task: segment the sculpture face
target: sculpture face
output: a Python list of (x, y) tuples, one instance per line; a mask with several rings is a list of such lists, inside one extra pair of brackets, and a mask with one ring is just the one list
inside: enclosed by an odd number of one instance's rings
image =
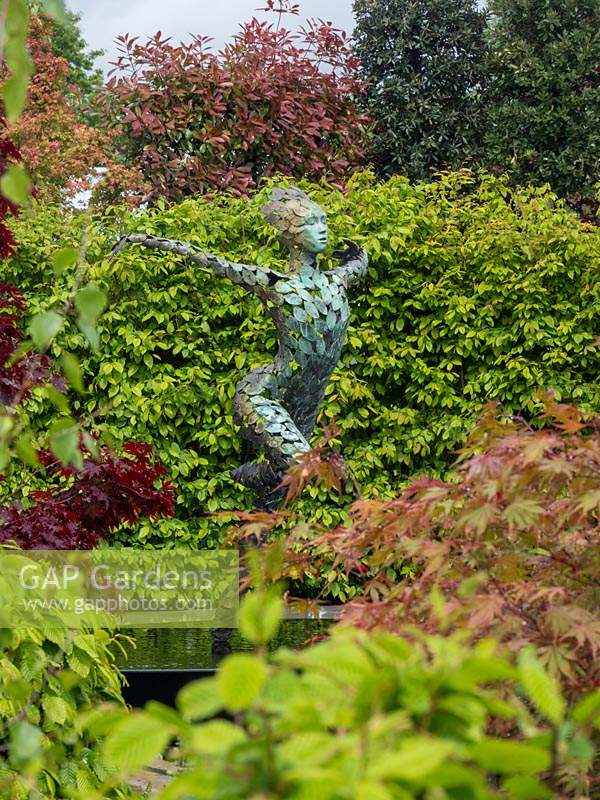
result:
[(328, 239), (328, 228), (326, 215), (319, 207), (315, 205), (306, 218), (303, 224), (298, 230), (295, 238), (297, 246), (306, 252), (315, 254), (326, 250)]

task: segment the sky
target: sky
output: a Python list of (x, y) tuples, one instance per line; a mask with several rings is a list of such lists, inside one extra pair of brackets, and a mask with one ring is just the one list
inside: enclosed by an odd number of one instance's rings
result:
[[(81, 14), (81, 26), (83, 34), (92, 49), (102, 49), (108, 52), (97, 63), (107, 70), (109, 61), (114, 60), (116, 50), (114, 42), (117, 36), (127, 33), (143, 38), (153, 35), (159, 30), (165, 35), (170, 36), (177, 42), (188, 39), (190, 34), (200, 34), (214, 37), (214, 45), (218, 50), (237, 30), (240, 23), (254, 16), (275, 19), (270, 15), (255, 10), (267, 4), (262, 0), (67, 0), (67, 7)], [(353, 25), (352, 0), (294, 0), (301, 4), (301, 17), (285, 16), (288, 27), (296, 28), (304, 19), (314, 17), (332, 21), (337, 26), (351, 33)]]

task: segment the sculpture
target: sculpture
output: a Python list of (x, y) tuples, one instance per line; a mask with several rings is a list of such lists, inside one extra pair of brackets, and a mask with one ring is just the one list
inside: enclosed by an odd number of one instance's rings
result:
[[(234, 405), (234, 419), (246, 444), (245, 463), (231, 472), (233, 479), (258, 493), (260, 507), (267, 509), (275, 508), (282, 497), (276, 488), (294, 457), (310, 449), (309, 441), (328, 381), (340, 357), (349, 322), (347, 288), (366, 274), (368, 263), (367, 253), (351, 241), (346, 241), (347, 249), (333, 254), (343, 262), (334, 269), (320, 272), (316, 255), (326, 249), (328, 238), (327, 218), (322, 209), (300, 189), (274, 189), (268, 205), (263, 208), (266, 218), (280, 231), (280, 238), (290, 251), (289, 267), (286, 274), (258, 266), (231, 263), (189, 243), (133, 233), (122, 237), (112, 253), (119, 252), (127, 243), (137, 243), (151, 248), (184, 255), (193, 262), (255, 293), (263, 303), (277, 328), (279, 348), (272, 364), (251, 371), (237, 384)], [(266, 460), (256, 460), (262, 452)]]

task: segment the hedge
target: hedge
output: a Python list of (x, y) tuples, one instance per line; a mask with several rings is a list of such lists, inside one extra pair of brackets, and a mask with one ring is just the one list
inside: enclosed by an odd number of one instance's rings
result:
[[(535, 411), (539, 389), (550, 389), (585, 408), (600, 410), (600, 230), (582, 224), (545, 188), (509, 190), (504, 179), (460, 172), (440, 176), (436, 182), (412, 184), (398, 176), (381, 185), (368, 173), (355, 174), (345, 194), (325, 186), (303, 185), (325, 208), (330, 218), (332, 245), (349, 236), (367, 248), (372, 260), (367, 280), (352, 293), (353, 321), (341, 364), (331, 380), (320, 422), (335, 419), (340, 428), (342, 449), (368, 496), (387, 495), (416, 472), (443, 473), (483, 402), (491, 398), (526, 416)], [(112, 261), (106, 257), (120, 233), (134, 230), (188, 240), (238, 261), (283, 266), (285, 254), (260, 211), (269, 190), (267, 186), (248, 201), (226, 197), (211, 202), (201, 199), (135, 212), (112, 208), (93, 217), (40, 206), (13, 225), (21, 249), (5, 266), (5, 278), (24, 288), (34, 312), (67, 299), (72, 269), (55, 278), (50, 259), (56, 248), (87, 241), (86, 259), (93, 278), (109, 292), (109, 307), (100, 322), (100, 350), (91, 353), (74, 326), (61, 339), (82, 361), (89, 392), (74, 404), (80, 413), (97, 413), (108, 402), (111, 406), (95, 419), (100, 429), (117, 441), (137, 439), (153, 442), (172, 476), (178, 492), (178, 518), (141, 525), (122, 534), (122, 540), (146, 546), (187, 543), (204, 546), (217, 545), (224, 525), (206, 517), (211, 512), (250, 506), (252, 497), (232, 482), (228, 471), (239, 463), (239, 440), (230, 415), (235, 383), (250, 368), (268, 363), (276, 347), (275, 330), (258, 303), (239, 288), (184, 264), (183, 259), (132, 246)], [(312, 513), (330, 525), (342, 505), (313, 491)], [(20, 474), (5, 482), (3, 493), (25, 497), (36, 481)], [(39, 403), (31, 402), (32, 413), (43, 422)]]

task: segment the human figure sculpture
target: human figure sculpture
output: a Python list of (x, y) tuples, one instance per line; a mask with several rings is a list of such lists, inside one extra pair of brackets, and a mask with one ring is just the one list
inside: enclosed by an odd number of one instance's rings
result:
[[(237, 384), (234, 402), (234, 419), (246, 444), (246, 462), (232, 472), (233, 479), (259, 494), (259, 506), (266, 509), (276, 507), (282, 495), (275, 490), (293, 459), (311, 448), (309, 442), (328, 381), (339, 360), (349, 324), (348, 286), (365, 276), (368, 264), (366, 252), (347, 239), (347, 249), (333, 254), (343, 262), (332, 270), (319, 271), (316, 255), (325, 250), (328, 240), (327, 218), (322, 209), (300, 189), (274, 189), (267, 207), (262, 208), (267, 220), (279, 230), (281, 242), (290, 250), (289, 268), (285, 273), (258, 266), (231, 263), (192, 244), (135, 233), (122, 237), (113, 252), (118, 252), (128, 243), (137, 243), (152, 248), (186, 256), (193, 262), (255, 293), (263, 303), (277, 328), (279, 347), (272, 364), (252, 370)], [(266, 460), (255, 460), (262, 452)]]

